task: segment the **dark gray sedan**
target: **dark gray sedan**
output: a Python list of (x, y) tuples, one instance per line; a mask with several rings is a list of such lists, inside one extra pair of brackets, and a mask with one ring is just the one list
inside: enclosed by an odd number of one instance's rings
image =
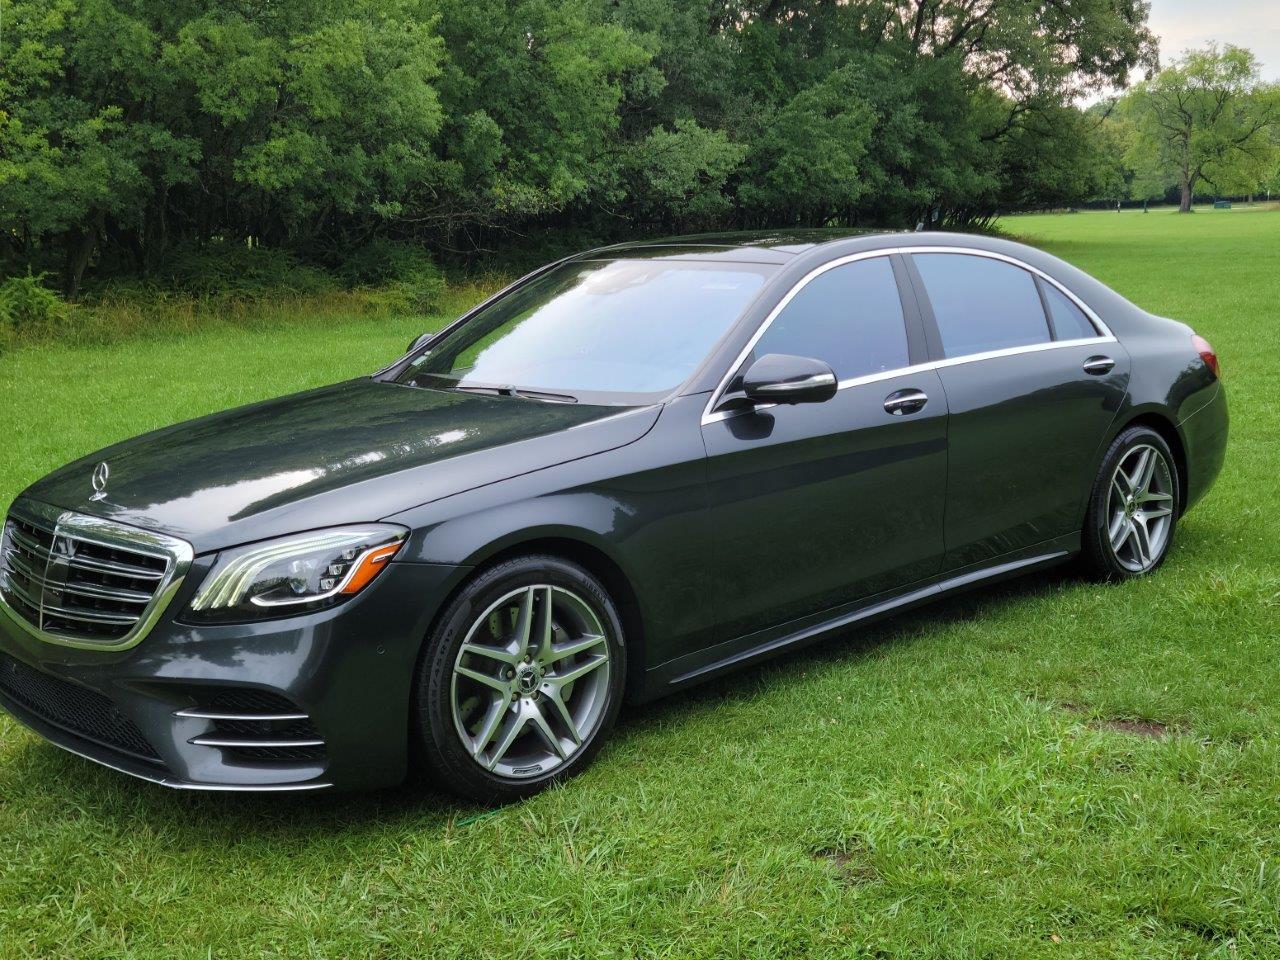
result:
[(67, 750), (156, 783), (191, 789), (281, 791), (394, 784), (410, 773), (486, 802), (523, 797), (582, 769), (600, 749), (624, 698), (646, 699), (942, 595), (1075, 558), (1101, 581), (1148, 575), (1166, 559), (1179, 518), (1210, 488), (1224, 460), (1227, 406), (1213, 349), (1183, 323), (1152, 316), (1065, 262), (1019, 244), (970, 236), (801, 234), (697, 237), (596, 249), (533, 272), (374, 375), (180, 424), (96, 452), (37, 481), (11, 505), (0, 550), (0, 702), (24, 723)]

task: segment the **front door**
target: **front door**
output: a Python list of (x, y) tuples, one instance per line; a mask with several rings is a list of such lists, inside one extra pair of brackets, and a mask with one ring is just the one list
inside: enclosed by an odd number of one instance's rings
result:
[(809, 357), (828, 363), (842, 383), (834, 398), (822, 403), (773, 406), (705, 418), (702, 430), (707, 453), (708, 491), (723, 639), (737, 638), (932, 576), (941, 564), (947, 457), (947, 405), (940, 379), (933, 369), (901, 372), (922, 358), (923, 342), (909, 348), (907, 321), (890, 257), (878, 256), (835, 265), (803, 285), (765, 328), (739, 368), (738, 375), (756, 358), (773, 352)]

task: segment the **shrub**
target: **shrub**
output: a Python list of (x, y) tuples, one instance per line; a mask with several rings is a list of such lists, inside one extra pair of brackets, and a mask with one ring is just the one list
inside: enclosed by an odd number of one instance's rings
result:
[(68, 305), (54, 292), (43, 284), (46, 273), (34, 274), (29, 272), (24, 276), (14, 276), (0, 282), (0, 351), (20, 337), (29, 338), (59, 333), (65, 328), (70, 313)]
[(394, 313), (427, 314), (438, 307), (445, 289), (445, 282), (440, 270), (420, 246), (378, 239), (350, 253), (336, 273), (344, 282), (353, 287), (377, 287), (367, 293), (378, 307)]
[(160, 285), (197, 296), (254, 300), (283, 293), (298, 295), (314, 295), (330, 291), (335, 285), (325, 271), (299, 262), (292, 254), (280, 249), (249, 245), (245, 242), (218, 241), (197, 247), (187, 247), (174, 251), (167, 259), (159, 277)]

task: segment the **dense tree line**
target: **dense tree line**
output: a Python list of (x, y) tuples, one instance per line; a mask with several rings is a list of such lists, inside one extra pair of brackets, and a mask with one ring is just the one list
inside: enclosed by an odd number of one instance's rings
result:
[(770, 224), (973, 224), (1003, 208), (1070, 203), (1099, 193), (1111, 171), (1093, 133), (1100, 120), (1072, 106), (1080, 95), (1120, 83), (1156, 56), (1144, 0), (6, 0), (0, 32), (0, 257), (6, 266), (58, 270), (72, 292), (85, 275), (160, 271), (176, 251), (216, 241), (288, 248), (313, 262), (335, 264), (376, 239), (424, 241), (439, 250), (460, 250), (549, 227), (603, 236), (638, 229), (676, 231)]

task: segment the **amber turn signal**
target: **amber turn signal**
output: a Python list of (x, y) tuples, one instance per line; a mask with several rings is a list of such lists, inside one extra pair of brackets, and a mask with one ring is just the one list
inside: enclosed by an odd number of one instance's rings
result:
[(340, 592), (348, 595), (358, 593), (382, 571), (401, 546), (401, 541), (369, 550), (361, 556)]

